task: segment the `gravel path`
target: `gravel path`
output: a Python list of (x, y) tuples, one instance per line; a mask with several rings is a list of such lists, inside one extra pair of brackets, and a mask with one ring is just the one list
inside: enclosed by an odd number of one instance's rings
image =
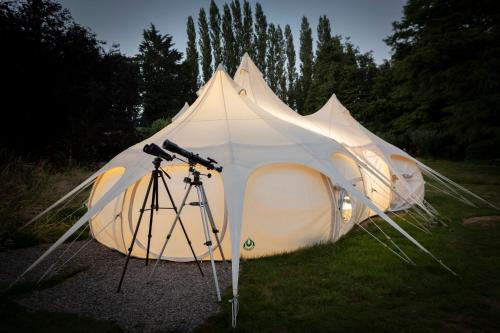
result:
[[(153, 260), (147, 268), (143, 260), (131, 259), (120, 294), (116, 292), (125, 257), (121, 254), (105, 247), (92, 240), (82, 251), (61, 270), (59, 274), (84, 269), (79, 273), (50, 288), (35, 291), (18, 302), (30, 309), (74, 313), (103, 320), (114, 321), (125, 330), (131, 332), (149, 332), (159, 330), (175, 330), (188, 331), (201, 324), (210, 316), (220, 310), (220, 306), (216, 299), (210, 262), (206, 261), (202, 265), (205, 277), (201, 277), (195, 263), (178, 263), (162, 261), (158, 266), (156, 273), (148, 285), (147, 280), (153, 267)], [(49, 246), (41, 245), (30, 248), (0, 252), (0, 283), (10, 283)], [(26, 281), (37, 281), (43, 272), (55, 261), (68, 245), (64, 244), (37, 269), (26, 277)], [(222, 290), (229, 287), (231, 282), (230, 264), (217, 263), (217, 271), (220, 285)], [(66, 258), (86, 242), (80, 241), (74, 243), (64, 256)]]

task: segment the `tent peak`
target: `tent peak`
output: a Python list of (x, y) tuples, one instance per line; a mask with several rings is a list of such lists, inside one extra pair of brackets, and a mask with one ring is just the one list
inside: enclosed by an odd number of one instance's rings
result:
[(226, 72), (226, 70), (222, 63), (220, 63), (217, 67), (216, 72), (220, 71), (225, 72)]

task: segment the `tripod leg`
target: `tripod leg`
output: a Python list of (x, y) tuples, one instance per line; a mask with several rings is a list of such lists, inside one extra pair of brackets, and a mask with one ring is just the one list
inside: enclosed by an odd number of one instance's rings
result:
[(141, 208), (140, 213), (136, 227), (134, 232), (128, 252), (124, 267), (121, 276), (117, 290), (117, 292), (120, 292), (126, 271), (131, 255), (133, 248), (137, 235), (143, 215), (147, 201), (151, 188), (153, 180), (151, 177), (148, 186), (143, 203)]
[(170, 238), (175, 226), (177, 222), (180, 218), (180, 215), (182, 211), (185, 206), (187, 199), (192, 187), (191, 183), (186, 192), (181, 205), (178, 211), (167, 236), (159, 254), (154, 267), (149, 277), (149, 281), (153, 275), (162, 256)]
[(202, 220), (203, 228), (205, 236), (206, 241), (205, 245), (207, 246), (209, 252), (210, 258), (213, 274), (214, 282), (216, 290), (217, 298), (220, 303), (221, 297), (216, 268), (213, 253), (212, 244), (209, 231), (208, 222), (206, 218), (205, 208), (206, 208), (202, 201), (202, 194), (199, 186), (196, 186), (198, 196), (200, 204), (199, 206)]
[(153, 216), (154, 212), (155, 204), (157, 205), (158, 197), (158, 181), (157, 172), (155, 169), (152, 173), (153, 185), (152, 184), (153, 189), (151, 203), (150, 208), (150, 216), (149, 223), (148, 238), (147, 245), (146, 258), (145, 265), (147, 266), (149, 261), (150, 245), (151, 238), (152, 236), (152, 232)]
[(220, 251), (221, 257), (223, 262), (226, 262), (222, 248), (218, 234), (219, 232), (213, 218), (208, 201), (204, 188), (202, 183), (202, 185), (200, 185), (200, 190), (203, 197), (202, 198), (206, 209), (205, 210), (207, 214), (208, 218), (209, 221), (211, 225), (212, 231), (215, 237), (219, 251)]
[[(198, 260), (194, 250), (192, 246), (192, 243), (188, 235), (181, 218), (179, 216), (179, 223), (181, 226), (183, 232), (188, 244), (193, 256), (195, 262), (196, 262), (202, 276), (204, 276), (199, 260)], [(178, 213), (177, 208), (174, 201), (168, 186), (164, 177), (162, 173), (159, 173), (170, 200), (175, 213)]]

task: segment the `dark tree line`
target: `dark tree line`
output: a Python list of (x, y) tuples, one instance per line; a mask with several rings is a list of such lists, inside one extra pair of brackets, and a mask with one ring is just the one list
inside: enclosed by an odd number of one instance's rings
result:
[(325, 15), (319, 18), (315, 48), (311, 26), (306, 16), (301, 19), (300, 40), (297, 57), (290, 26), (281, 27), (268, 21), (261, 4), (256, 3), (253, 14), (249, 1), (243, 0), (243, 13), (240, 0), (233, 0), (223, 6), (222, 20), (215, 1), (210, 2), (210, 25), (205, 24), (206, 18), (202, 7), (199, 18), (200, 48), (200, 66), (207, 70), (201, 81), (206, 82), (215, 67), (221, 62), (232, 76), (243, 54), (248, 52), (263, 74), (269, 85), (280, 98), (302, 114), (309, 114), (318, 110), (334, 93), (359, 121), (377, 134), (417, 155), (453, 158), (500, 158), (500, 118), (499, 114), (500, 88), (500, 42), (499, 29), (500, 13), (493, 0), (468, 1), (424, 0), (409, 0), (404, 8), (403, 19), (393, 24), (393, 34), (385, 40), (393, 51), (393, 58), (377, 66), (371, 53), (363, 53), (348, 39), (333, 33), (330, 20)]
[[(150, 126), (155, 119), (172, 117), (186, 101), (194, 100), (198, 84), (198, 63), (196, 45), (188, 45), (186, 61), (180, 62), (184, 55), (173, 47), (172, 35), (162, 34), (152, 25), (143, 32), (143, 39), (136, 57), (128, 57), (120, 53), (118, 46), (113, 46), (106, 52), (105, 43), (98, 40), (92, 32), (74, 22), (69, 12), (58, 3), (51, 0), (29, 0), (21, 2), (0, 1), (0, 41), (3, 46), (0, 58), (2, 88), (1, 92), (3, 122), (1, 159), (9, 158), (13, 155), (20, 156), (28, 160), (47, 159), (59, 163), (75, 160), (83, 163), (106, 160), (139, 140), (141, 136), (136, 126)], [(189, 33), (196, 35), (192, 19)]]
[[(404, 16), (402, 20), (393, 24), (393, 33), (386, 41), (393, 51), (391, 62), (381, 67), (377, 88), (381, 97), (387, 100), (383, 116), (381, 107), (368, 114), (367, 120), (373, 127), (389, 136), (393, 141), (409, 142), (419, 154), (473, 158), (500, 158), (500, 10), (497, 2), (492, 0), (480, 0), (476, 1), (410, 0), (404, 8)], [(384, 121), (389, 117), (393, 119), (388, 122)]]
[(29, 0), (22, 2), (0, 1), (0, 36), (3, 47), (0, 56), (2, 87), (2, 115), (6, 130), (2, 131), (2, 150), (32, 159), (47, 158), (57, 161), (103, 161), (141, 139), (140, 125), (158, 129), (187, 102), (192, 102), (200, 85), (208, 80), (219, 64), (223, 64), (232, 76), (245, 52), (249, 53), (276, 94), (302, 115), (317, 111), (334, 92), (358, 120), (377, 134), (417, 155), (459, 158), (497, 158), (500, 154), (500, 137), (498, 107), (500, 100), (500, 58), (499, 11), (493, 0), (468, 1), (408, 0), (402, 20), (394, 23), (393, 33), (385, 41), (393, 50), (392, 58), (377, 66), (371, 53), (363, 53), (346, 38), (335, 34), (335, 23), (321, 15), (317, 26), (312, 26), (306, 17), (301, 18), (298, 47), (294, 45), (293, 33), (289, 25), (281, 26), (268, 21), (262, 6), (257, 2), (254, 8), (246, 1), (233, 0), (219, 7), (212, 1), (207, 9), (201, 8), (196, 19), (188, 18), (186, 28), (188, 39), (185, 55), (175, 48), (172, 36), (158, 31), (154, 25), (144, 30), (138, 54), (132, 58), (121, 54), (117, 46), (108, 48), (89, 30), (74, 22), (68, 11), (52, 0)]
[(102, 45), (90, 31), (74, 22), (68, 11), (55, 2), (32, 0), (24, 2), (0, 2), (0, 34), (2, 49), (0, 60), (2, 83), (2, 119), (4, 126), (2, 133), (2, 147), (7, 153), (14, 152), (33, 159), (49, 156), (53, 160), (66, 160), (70, 159), (93, 160), (110, 156), (122, 147), (136, 141), (134, 127), (140, 103), (138, 84), (139, 66), (115, 49), (105, 52)]

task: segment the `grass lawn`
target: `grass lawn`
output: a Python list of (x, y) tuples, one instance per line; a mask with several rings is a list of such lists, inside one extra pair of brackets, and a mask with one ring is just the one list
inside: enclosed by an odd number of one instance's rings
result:
[[(463, 226), (463, 217), (500, 214), (493, 209), (468, 207), (438, 193), (429, 191), (426, 198), (449, 220), (447, 227), (434, 227), (430, 236), (408, 226), (401, 224), (427, 248), (458, 273), (462, 279), (456, 278), (444, 270), (435, 262), (406, 241), (379, 220), (380, 224), (418, 265), (413, 266), (403, 262), (357, 227), (337, 243), (320, 245), (283, 255), (260, 259), (244, 261), (240, 279), (240, 310), (237, 332), (323, 332), (327, 331), (434, 332), (448, 331), (461, 332), (500, 332), (500, 222), (483, 222)], [(107, 332), (120, 330), (110, 323), (89, 320), (66, 314), (29, 313), (12, 302), (19, 293), (31, 292), (28, 286), (2, 298), (0, 310), (2, 320), (0, 331), (94, 331)], [(500, 206), (500, 166), (486, 162), (425, 161), (432, 167)], [(196, 332), (213, 332), (230, 331), (231, 310), (228, 301), (231, 294), (227, 289), (223, 303), (223, 311), (198, 328)], [(376, 234), (376, 226), (370, 225), (369, 230)]]
[[(408, 226), (401, 224), (427, 248), (461, 275), (461, 280), (442, 270), (438, 264), (412, 246), (388, 227), (382, 228), (418, 263), (416, 267), (404, 263), (358, 227), (337, 243), (321, 245), (288, 254), (244, 262), (240, 280), (240, 307), (237, 332), (323, 332), (330, 331), (389, 332), (415, 331), (424, 332), (452, 331), (459, 332), (500, 332), (500, 222), (481, 223), (464, 226), (462, 219), (466, 217), (486, 215), (500, 215), (498, 211), (486, 208), (477, 209), (468, 207), (438, 193), (428, 191), (427, 198), (449, 220), (448, 227), (433, 228), (430, 236)], [(477, 193), (482, 194), (496, 204), (500, 204), (500, 166), (486, 163), (435, 161), (425, 161), (431, 166)], [(229, 304), (225, 304), (224, 311), (199, 328), (198, 332), (211, 332), (229, 330), (231, 310)], [(377, 230), (372, 224), (369, 229), (376, 234)], [(226, 299), (231, 298), (228, 291)]]

